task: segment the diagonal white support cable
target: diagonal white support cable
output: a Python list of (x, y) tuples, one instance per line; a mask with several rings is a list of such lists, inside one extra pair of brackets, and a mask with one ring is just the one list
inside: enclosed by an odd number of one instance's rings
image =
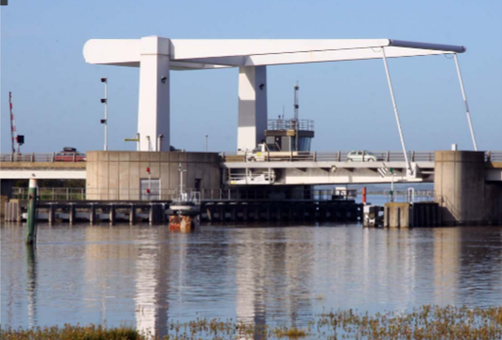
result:
[(460, 69), (458, 61), (457, 54), (453, 53), (456, 66), (458, 76), (461, 90), (466, 110), (467, 117), (470, 130), (471, 136), (473, 142), (474, 150), (477, 151), (477, 145), (473, 128), (471, 120), (469, 108), (464, 88)]
[(382, 53), (384, 65), (390, 92), (394, 111), (397, 124), (402, 147), (409, 175), (413, 175), (413, 170), (409, 161), (406, 148), (403, 134), (400, 122), (399, 115), (396, 103), (392, 84), (390, 74), (388, 69), (387, 60), (384, 47), (382, 47)]

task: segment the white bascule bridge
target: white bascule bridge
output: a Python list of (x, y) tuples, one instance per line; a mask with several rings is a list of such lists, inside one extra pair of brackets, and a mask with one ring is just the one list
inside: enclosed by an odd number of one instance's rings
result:
[(388, 39), (296, 40), (199, 40), (171, 39), (154, 36), (137, 39), (92, 39), (85, 44), (83, 52), (86, 62), (93, 64), (140, 67), (140, 75), (138, 123), (138, 151), (168, 151), (170, 147), (170, 70), (200, 70), (232, 67), (239, 68), (239, 77), (238, 134), (237, 149), (252, 150), (264, 137), (264, 132), (267, 127), (267, 66), (294, 64), (376, 59), (382, 59), (389, 87), (402, 148), (409, 173), (413, 173), (413, 168), (408, 157), (386, 58), (392, 58), (449, 54), (453, 55), (459, 79), (474, 147), (477, 151), (475, 139), (457, 57), (457, 53), (463, 53), (466, 49), (462, 46), (416, 42)]

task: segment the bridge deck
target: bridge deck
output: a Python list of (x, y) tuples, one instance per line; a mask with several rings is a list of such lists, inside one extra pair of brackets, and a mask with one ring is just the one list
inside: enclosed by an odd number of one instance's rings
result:
[[(228, 172), (228, 185), (248, 185), (271, 184), (281, 185), (363, 183), (416, 182), (432, 182), (434, 178), (434, 152), (410, 152), (409, 158), (415, 171), (412, 177), (406, 175), (406, 164), (403, 154), (399, 152), (371, 152), (378, 157), (379, 161), (354, 162), (348, 161), (346, 152), (328, 153), (316, 152), (295, 156), (291, 156), (281, 160), (265, 155), (263, 161), (245, 162), (245, 155), (226, 155), (222, 152), (222, 160), (221, 167)], [(6, 154), (0, 154), (0, 179), (27, 179), (34, 176), (40, 179), (86, 179), (86, 162), (55, 162), (53, 154), (33, 154), (26, 155)], [(502, 181), (502, 152), (485, 152), (487, 170), (485, 177), (487, 181)], [(254, 177), (261, 175), (265, 176), (270, 175), (270, 170), (274, 171), (274, 180), (255, 181)], [(390, 168), (394, 174), (392, 177)]]
[(28, 179), (34, 177), (40, 179), (86, 179), (86, 162), (27, 162), (23, 161), (21, 162), (0, 162), (0, 179)]

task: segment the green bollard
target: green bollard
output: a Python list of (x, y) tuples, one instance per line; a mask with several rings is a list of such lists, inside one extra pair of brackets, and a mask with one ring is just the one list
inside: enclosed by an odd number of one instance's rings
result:
[(36, 222), (37, 195), (38, 193), (37, 180), (32, 177), (29, 181), (28, 202), (28, 211), (26, 233), (26, 244), (32, 245), (36, 243), (36, 234), (37, 230), (36, 226), (37, 220)]

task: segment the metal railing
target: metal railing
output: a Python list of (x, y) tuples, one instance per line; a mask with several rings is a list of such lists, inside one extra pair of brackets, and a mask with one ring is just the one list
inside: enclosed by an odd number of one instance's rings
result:
[[(286, 156), (275, 157), (273, 151), (264, 155), (264, 160), (269, 161), (325, 161), (346, 162), (350, 160), (347, 156), (349, 152), (340, 151), (336, 152), (319, 152), (293, 152)], [(66, 156), (58, 159), (57, 153), (25, 153), (21, 154), (13, 153), (0, 153), (0, 162), (86, 162), (82, 157), (76, 156), (69, 158)], [(376, 161), (395, 162), (404, 162), (405, 158), (403, 152), (399, 151), (372, 151), (366, 153), (361, 161), (374, 161), (372, 156), (376, 157)], [(408, 157), (411, 162), (434, 162), (434, 151), (408, 151)], [(502, 151), (485, 151), (485, 162), (502, 162)], [(245, 159), (244, 155), (237, 155), (230, 153), (222, 152), (221, 155), (224, 162), (240, 162)]]
[(53, 153), (0, 153), (0, 162), (85, 162), (85, 160), (82, 156), (75, 154), (72, 156), (57, 156), (57, 153), (53, 152)]
[(485, 161), (488, 162), (502, 162), (502, 151), (489, 151), (485, 152)]
[(410, 188), (406, 190), (394, 190), (392, 196), (390, 190), (384, 190), (383, 194), (386, 198), (386, 202), (401, 202), (405, 203), (406, 202), (410, 203), (419, 202), (432, 202), (436, 201), (436, 196), (434, 190), (415, 190), (414, 188)]
[[(150, 195), (146, 195), (138, 189), (107, 189), (85, 188), (39, 188), (38, 194), (41, 201), (78, 201), (83, 200), (150, 201), (173, 201), (181, 198), (179, 190), (164, 189), (158, 190), (151, 190)], [(203, 200), (245, 200), (262, 199), (293, 200), (310, 199), (322, 201), (327, 200), (331, 200), (335, 197), (339, 199), (351, 199), (355, 198), (353, 190), (345, 193), (341, 192), (339, 188), (331, 189), (318, 189), (304, 188), (306, 189), (281, 194), (281, 197), (270, 197), (270, 192), (254, 188), (238, 189), (209, 189), (195, 190), (195, 188), (186, 189), (186, 196), (191, 200), (197, 203)], [(28, 188), (13, 187), (12, 190), (12, 198), (22, 200), (26, 200), (28, 196)]]
[[(71, 200), (86, 200), (86, 193), (85, 188), (42, 188), (44, 187), (38, 189), (38, 196), (40, 200), (64, 201)], [(13, 187), (12, 190), (12, 198), (25, 200), (28, 196), (28, 188)]]
[[(88, 188), (38, 188), (38, 194), (39, 200), (48, 201), (98, 200), (164, 200), (168, 201), (175, 200), (180, 198), (180, 194), (179, 190), (164, 189), (158, 190), (150, 189), (150, 194), (146, 194), (146, 192), (139, 189), (110, 189)], [(223, 199), (229, 197), (229, 191), (220, 189), (211, 189), (195, 190), (195, 188), (186, 189), (189, 198), (198, 202), (202, 199)], [(24, 200), (28, 198), (28, 188), (13, 187), (12, 190), (12, 198)]]
[(268, 130), (296, 130), (298, 124), (298, 130), (307, 131), (314, 131), (314, 120), (305, 120), (285, 119), (268, 119)]
[[(378, 161), (387, 162), (405, 162), (405, 158), (403, 152), (399, 151), (374, 151), (370, 152), (364, 151), (362, 155), (356, 156), (349, 156), (349, 152), (319, 152), (283, 152), (279, 153), (269, 152), (262, 153), (257, 157), (247, 154), (238, 156), (222, 153), (222, 158), (224, 162), (261, 161), (302, 161), (325, 162), (349, 162), (353, 161), (370, 162)], [(408, 158), (412, 162), (434, 162), (434, 151), (419, 151), (421, 152), (409, 151)]]
[[(405, 162), (404, 152), (398, 151), (364, 151), (362, 155), (354, 157), (349, 157), (349, 152), (344, 151), (332, 152), (319, 152), (301, 152), (300, 153), (292, 152), (288, 155), (284, 155), (284, 151), (280, 156), (274, 155), (274, 152), (262, 153), (261, 157), (258, 161), (303, 161), (326, 162), (349, 162), (353, 161), (370, 162), (378, 161), (385, 162)], [(412, 162), (434, 162), (435, 158), (435, 151), (408, 151), (408, 159)], [(250, 161), (250, 157), (245, 157), (248, 155), (228, 155), (222, 152), (222, 158), (224, 162), (235, 162)], [(487, 151), (485, 154), (485, 162), (502, 162), (502, 151)]]

